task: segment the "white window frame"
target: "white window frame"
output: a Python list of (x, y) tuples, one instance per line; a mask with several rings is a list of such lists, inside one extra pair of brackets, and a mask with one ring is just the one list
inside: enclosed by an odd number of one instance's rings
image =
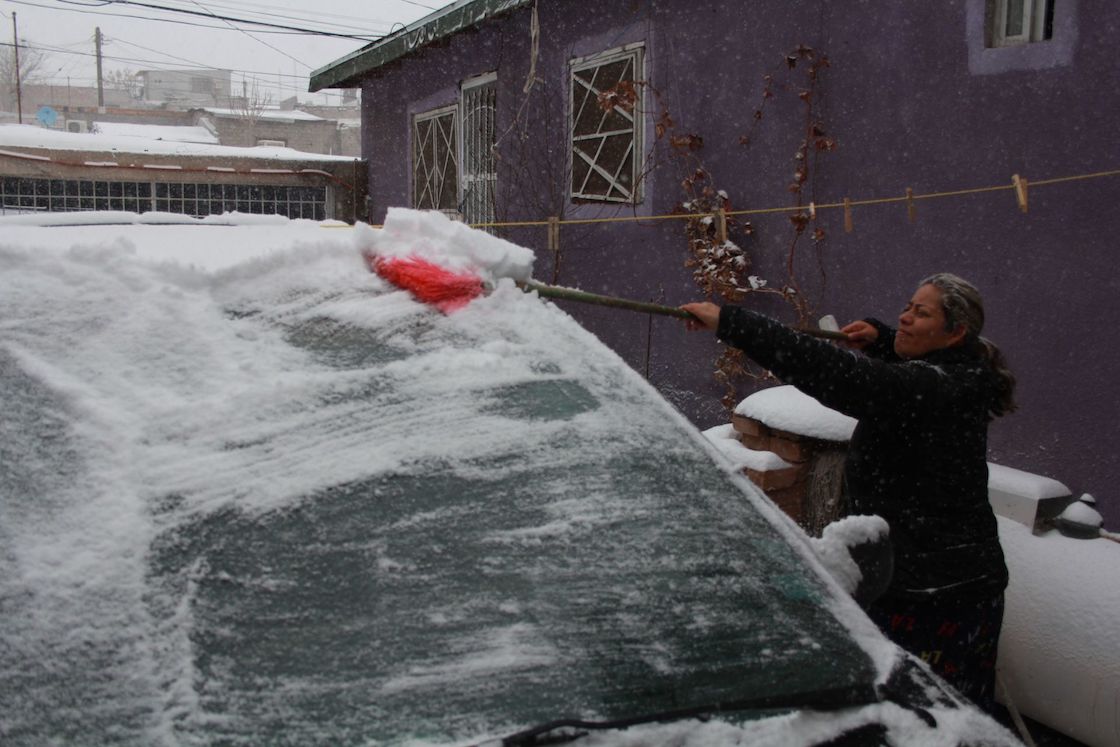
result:
[[(412, 207), (419, 209), (438, 209), (447, 214), (457, 217), (459, 200), (459, 105), (456, 103), (449, 106), (445, 106), (413, 115), (411, 125), (412, 151), (410, 155), (410, 168), (412, 176)], [(442, 145), (448, 148), (447, 157), (453, 158), (453, 168), (447, 169), (445, 163), (440, 163), (437, 170), (432, 163), (422, 175), (420, 158), (422, 144), (419, 140), (419, 125), (430, 120), (440, 119), (449, 115), (453, 117), (450, 140), (445, 139)], [(453, 192), (453, 201), (456, 208), (440, 208), (441, 198), (449, 187)], [(438, 184), (432, 184), (432, 177), (437, 174), (442, 177), (451, 176), (456, 182), (452, 185), (446, 185), (446, 179)], [(433, 199), (431, 204), (426, 204), (422, 198), (426, 194), (431, 194)], [(438, 162), (440, 153), (435, 156)]]
[[(496, 141), (496, 95), (497, 72), (492, 72), (464, 80), (460, 85), (458, 124), (459, 162), (459, 203), (465, 222), (470, 223), (490, 223), (495, 221), (495, 206), (494, 201), (497, 186), (496, 159), (493, 149)], [(492, 96), (486, 111), (482, 113), (483, 120), (480, 128), (474, 126), (474, 118), (479, 112), (471, 106), (477, 101), (474, 95), (483, 87), (492, 88)], [(486, 168), (480, 170), (473, 168), (472, 155)]]
[[(625, 156), (613, 174), (597, 163), (606, 139), (604, 131), (576, 136), (576, 129), (581, 113), (588, 105), (595, 107), (599, 90), (593, 78), (590, 85), (577, 77), (578, 73), (628, 59), (632, 60), (632, 79), (636, 82), (645, 80), (645, 44), (640, 42), (596, 54), (571, 60), (569, 64), (569, 91), (568, 136), (571, 176), (568, 194), (572, 200), (629, 204), (638, 204), (642, 201), (641, 167), (644, 153), (643, 122), (641, 113), (644, 109), (644, 88), (636, 86), (637, 98), (633, 112), (616, 111), (629, 121), (631, 134), (629, 188), (618, 180), (626, 160)], [(587, 193), (587, 181), (593, 171), (609, 182), (608, 194)], [(589, 169), (580, 185), (575, 184), (577, 159), (582, 159)], [(580, 143), (593, 144), (597, 137), (599, 141), (594, 154), (580, 148)], [(623, 134), (622, 129), (605, 134)], [(605, 122), (607, 115), (605, 111), (600, 123)]]
[(1021, 34), (1008, 34), (1009, 14), (1013, 12), (1012, 0), (989, 0), (993, 8), (992, 23), (992, 47), (1009, 46), (1045, 40), (1045, 27), (1047, 14), (1054, 0), (1022, 0)]

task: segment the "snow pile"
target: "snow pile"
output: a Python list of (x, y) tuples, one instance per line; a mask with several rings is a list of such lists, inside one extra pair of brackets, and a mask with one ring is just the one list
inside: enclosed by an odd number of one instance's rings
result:
[[(302, 110), (295, 109), (263, 108), (253, 114), (263, 120), (287, 122), (302, 121), (325, 121), (323, 118)], [(205, 111), (214, 115), (223, 117), (244, 118), (246, 113), (242, 110), (212, 107), (204, 107)]]
[(112, 137), (130, 137), (171, 142), (184, 142), (214, 145), (220, 144), (218, 138), (206, 128), (201, 126), (179, 126), (142, 124), (111, 122), (94, 122), (95, 134)]
[(383, 227), (378, 231), (366, 227), (355, 232), (355, 240), (360, 250), (381, 257), (417, 257), (455, 271), (469, 271), (478, 274), (488, 285), (496, 285), (500, 279), (507, 278), (522, 282), (530, 279), (535, 256), (532, 251), (451, 219), (439, 212), (389, 208)]
[(827, 525), (820, 538), (809, 538), (813, 548), (831, 574), (849, 594), (854, 594), (862, 579), (862, 573), (852, 558), (848, 549), (860, 545), (879, 541), (889, 535), (889, 526), (885, 520), (877, 516), (850, 516)]
[(1120, 564), (1120, 544), (1104, 539), (1072, 539), (1053, 529), (1040, 536), (1015, 522), (998, 516), (999, 535), (1011, 577), (1005, 595), (1006, 609), (999, 647), (998, 665), (1014, 703), (1024, 713), (1093, 747), (1120, 745), (1120, 651), (1115, 644), (1120, 633), (1120, 586), (1115, 575)]
[(1103, 519), (1100, 513), (1090, 506), (1080, 501), (1076, 501), (1063, 511), (1059, 518), (1069, 522), (1100, 528), (1103, 523)]
[(751, 449), (743, 444), (739, 439), (739, 435), (731, 424), (724, 424), (707, 430), (702, 433), (721, 453), (735, 470), (749, 469), (760, 472), (773, 471), (794, 466), (773, 452)]
[[(141, 214), (110, 211), (0, 216), (0, 248), (23, 251), (48, 250), (65, 255), (92, 251), (114, 258), (113, 266), (129, 257), (157, 263), (168, 263), (205, 272), (216, 272), (257, 259), (282, 257), (287, 252), (311, 252), (331, 250), (342, 254), (342, 265), (363, 270), (369, 279), (364, 264), (352, 248), (349, 225), (341, 229), (334, 223), (320, 223), (308, 220), (290, 220), (282, 216), (233, 213), (197, 219), (179, 214), (150, 212)], [(100, 269), (95, 262), (92, 269)]]
[(782, 385), (759, 391), (745, 398), (735, 409), (735, 414), (756, 419), (774, 429), (782, 430), (817, 439), (840, 442), (849, 441), (857, 420), (824, 406), (815, 399), (790, 385)]
[[(47, 227), (54, 226), (125, 225), (129, 224), (144, 225), (216, 225), (235, 226), (262, 225), (287, 226), (290, 220), (283, 215), (255, 214), (232, 212), (210, 215), (199, 218), (185, 214), (156, 211), (138, 213), (123, 211), (76, 211), (78, 212), (34, 213), (0, 216), (0, 226), (11, 226), (18, 225)], [(343, 222), (325, 221), (317, 225), (350, 227)]]

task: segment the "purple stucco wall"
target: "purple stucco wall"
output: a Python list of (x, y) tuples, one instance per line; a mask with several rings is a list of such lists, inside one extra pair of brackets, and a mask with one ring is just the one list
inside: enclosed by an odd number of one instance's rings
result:
[[(670, 214), (682, 197), (682, 167), (661, 146), (638, 207), (574, 205), (565, 199), (567, 60), (633, 42), (645, 43), (647, 77), (668, 109), (678, 130), (704, 136), (701, 159), (737, 209), (789, 205), (793, 157), (804, 131), (803, 107), (794, 90), (777, 91), (747, 148), (739, 143), (761, 98), (762, 76), (773, 71), (780, 85), (785, 54), (800, 43), (825, 51), (831, 60), (817, 105), (839, 148), (818, 158), (811, 185), (816, 203), (930, 193), (1009, 184), (1014, 172), (1035, 180), (1120, 169), (1120, 143), (1114, 131), (1120, 108), (1120, 62), (1115, 54), (1120, 8), (1107, 0), (1058, 0), (1054, 40), (1015, 48), (983, 48), (984, 0), (946, 0), (938, 3), (641, 1), (596, 4), (541, 0), (538, 81), (524, 94), (530, 63), (530, 10), (519, 10), (389, 65), (364, 83), (364, 156), (370, 162), (371, 219), (379, 221), (388, 206), (410, 204), (409, 115), (455, 101), (460, 79), (498, 71), (499, 219), (509, 220)], [(1020, 379), (1020, 411), (992, 424), (991, 460), (1059, 479), (1076, 492), (1094, 492), (1111, 527), (1120, 522), (1120, 498), (1112, 488), (1120, 470), (1116, 449), (1120, 360), (1113, 327), (1120, 308), (1120, 282), (1115, 271), (1120, 176), (1036, 186), (1029, 191), (1029, 213), (1021, 213), (1010, 190), (918, 201), (914, 223), (902, 204), (856, 208), (850, 233), (845, 233), (840, 210), (821, 210), (816, 223), (828, 234), (822, 243), (799, 241), (795, 269), (817, 313), (833, 313), (843, 322), (870, 314), (892, 321), (920, 278), (940, 269), (957, 272), (981, 287), (988, 309), (987, 335), (1003, 347)], [(536, 277), (589, 290), (676, 305), (699, 295), (687, 269), (683, 224), (675, 220), (563, 226), (558, 270), (542, 228), (510, 229), (505, 235), (538, 251)], [(623, 312), (566, 306), (701, 427), (727, 420), (710, 368), (719, 347), (703, 335), (686, 335), (678, 321)], [(732, 235), (752, 256), (755, 274), (780, 280), (793, 233), (786, 215), (753, 216), (754, 235)], [(767, 297), (752, 297), (747, 304), (789, 318), (788, 308)]]

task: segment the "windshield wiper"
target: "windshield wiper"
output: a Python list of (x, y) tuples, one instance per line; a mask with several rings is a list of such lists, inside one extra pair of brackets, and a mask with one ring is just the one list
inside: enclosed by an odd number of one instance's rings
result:
[(592, 721), (577, 719), (560, 719), (544, 723), (508, 736), (501, 740), (502, 747), (535, 747), (572, 741), (587, 735), (591, 731), (622, 729), (641, 724), (669, 722), (690, 719), (705, 721), (721, 713), (784, 712), (801, 709), (829, 710), (875, 704), (883, 701), (881, 694), (870, 684), (860, 684), (843, 688), (770, 696), (603, 721)]
[(604, 721), (592, 721), (577, 719), (557, 719), (510, 735), (500, 740), (501, 747), (537, 747), (574, 741), (593, 731), (623, 729), (640, 724), (669, 722), (690, 719), (705, 721), (721, 713), (754, 713), (760, 716), (764, 713), (778, 713), (800, 710), (826, 711), (891, 702), (912, 712), (931, 728), (937, 728), (937, 721), (927, 708), (934, 705), (950, 705), (954, 702), (946, 696), (937, 699), (924, 685), (928, 684), (919, 667), (908, 656), (899, 656), (887, 681), (877, 686), (866, 683), (837, 688), (763, 697)]

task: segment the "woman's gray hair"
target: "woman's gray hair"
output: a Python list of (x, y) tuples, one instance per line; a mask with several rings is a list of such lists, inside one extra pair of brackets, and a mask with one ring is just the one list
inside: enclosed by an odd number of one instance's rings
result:
[(998, 377), (1000, 382), (998, 401), (990, 410), (993, 417), (1011, 413), (1017, 407), (1014, 400), (1015, 378), (1007, 364), (1005, 357), (996, 345), (981, 335), (985, 320), (985, 316), (982, 298), (977, 288), (962, 278), (950, 273), (937, 273), (922, 280), (920, 285), (930, 285), (940, 290), (942, 309), (945, 315), (947, 332), (952, 332), (962, 325), (966, 329), (967, 338), (977, 341), (982, 354)]

